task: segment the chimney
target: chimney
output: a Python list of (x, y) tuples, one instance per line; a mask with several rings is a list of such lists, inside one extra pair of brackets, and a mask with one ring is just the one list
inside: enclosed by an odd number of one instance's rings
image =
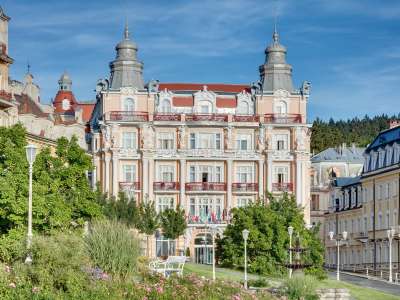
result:
[(400, 121), (398, 120), (390, 120), (389, 123), (389, 127), (390, 129), (400, 126)]

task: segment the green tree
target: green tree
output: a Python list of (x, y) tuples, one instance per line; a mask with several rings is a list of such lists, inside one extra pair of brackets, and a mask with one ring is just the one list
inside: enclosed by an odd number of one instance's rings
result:
[(159, 228), (159, 216), (155, 208), (154, 202), (146, 199), (140, 203), (139, 208), (138, 221), (136, 225), (137, 229), (142, 233), (146, 235), (146, 253), (149, 257), (149, 239), (150, 235), (153, 235), (155, 231)]
[(262, 274), (283, 274), (286, 270), (285, 263), (288, 263), (288, 251), (289, 237), (286, 229), (290, 225), (294, 227), (294, 231), (300, 235), (302, 246), (308, 249), (308, 252), (302, 257), (306, 263), (311, 263), (314, 267), (307, 272), (322, 272), (323, 256), (323, 248), (318, 237), (318, 231), (306, 229), (303, 219), (302, 209), (298, 208), (294, 199), (286, 194), (277, 200), (270, 195), (269, 196), (270, 201), (268, 205), (258, 202), (242, 208), (235, 208), (232, 210), (233, 216), (232, 222), (227, 227), (222, 238), (217, 238), (217, 255), (222, 265), (229, 267), (243, 267), (244, 251), (242, 233), (243, 228), (250, 231), (248, 242), (248, 255), (249, 271)]
[[(170, 239), (175, 240), (179, 238), (179, 236), (183, 235), (187, 227), (187, 224), (185, 215), (185, 211), (178, 206), (177, 205), (176, 209), (165, 209), (160, 216), (161, 226), (163, 233), (164, 237)], [(170, 247), (168, 247), (168, 251), (170, 251)]]

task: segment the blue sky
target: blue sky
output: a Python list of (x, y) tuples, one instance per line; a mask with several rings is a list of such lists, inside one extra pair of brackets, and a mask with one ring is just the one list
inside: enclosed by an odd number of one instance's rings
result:
[(65, 69), (73, 78), (73, 91), (79, 100), (93, 100), (96, 80), (109, 75), (108, 63), (115, 58), (115, 45), (121, 39), (125, 17), (129, 20), (131, 35), (139, 47), (139, 57), (144, 63), (144, 76), (146, 81), (154, 78), (166, 82), (193, 82), (248, 83), (258, 80), (258, 66), (264, 62), (264, 50), (271, 40), (275, 11), (278, 15), (278, 28), (282, 42), (288, 49), (288, 62), (294, 67), (294, 82), (298, 87), (304, 79), (313, 82), (308, 113), (311, 120), (318, 116), (325, 119), (332, 117), (336, 119), (384, 113), (398, 113), (400, 78), (400, 1), (394, 0), (236, 0), (213, 0), (191, 1), (186, 0), (110, 1), (54, 1), (2, 0), (1, 5), (8, 15), (12, 17), (9, 30), (10, 55), (16, 60), (11, 69), (11, 76), (16, 79), (23, 79), (28, 59), (35, 79), (42, 89), (42, 102), (49, 102), (57, 90), (57, 80)]

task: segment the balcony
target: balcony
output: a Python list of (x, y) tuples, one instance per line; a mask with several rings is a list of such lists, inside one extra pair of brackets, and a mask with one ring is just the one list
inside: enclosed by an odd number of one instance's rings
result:
[(259, 122), (260, 120), (260, 119), (259, 115), (233, 115), (233, 121), (236, 122)]
[(207, 191), (222, 192), (226, 191), (226, 183), (216, 182), (189, 182), (191, 183), (186, 183), (185, 186), (186, 191), (192, 192), (201, 191)]
[(298, 123), (302, 123), (302, 115), (300, 114), (265, 114), (264, 117), (264, 121), (265, 123), (284, 124)]
[(228, 115), (224, 114), (187, 114), (185, 118), (186, 118), (186, 121), (206, 121), (223, 122), (227, 122), (228, 120)]
[(232, 183), (232, 191), (235, 192), (257, 192), (258, 190), (258, 183)]
[(134, 190), (140, 190), (140, 182), (119, 182), (119, 186), (121, 190), (125, 191)]
[(281, 182), (279, 183), (273, 183), (272, 186), (272, 190), (275, 192), (292, 192), (293, 190), (293, 183), (285, 183)]
[(153, 185), (153, 189), (156, 191), (175, 191), (179, 190), (180, 186), (179, 182), (154, 182)]
[(126, 111), (111, 111), (109, 117), (110, 121), (119, 121), (138, 122), (143, 122), (148, 121), (148, 113), (146, 112)]
[(154, 115), (153, 118), (154, 121), (181, 121), (181, 116), (180, 114), (164, 113), (158, 113)]

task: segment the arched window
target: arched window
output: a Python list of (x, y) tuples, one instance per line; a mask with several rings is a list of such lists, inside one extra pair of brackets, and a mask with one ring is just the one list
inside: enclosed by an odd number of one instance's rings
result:
[(242, 101), (239, 104), (238, 109), (237, 109), (239, 114), (247, 115), (250, 114), (250, 108), (248, 102)]
[(134, 99), (130, 98), (128, 98), (124, 100), (124, 111), (134, 111), (135, 109), (135, 103)]
[(286, 114), (287, 112), (287, 106), (286, 102), (282, 101), (278, 101), (280, 102), (276, 103), (275, 108), (275, 113), (278, 114)]
[(171, 112), (171, 103), (169, 99), (164, 99), (162, 102), (161, 108), (161, 112), (167, 113)]

